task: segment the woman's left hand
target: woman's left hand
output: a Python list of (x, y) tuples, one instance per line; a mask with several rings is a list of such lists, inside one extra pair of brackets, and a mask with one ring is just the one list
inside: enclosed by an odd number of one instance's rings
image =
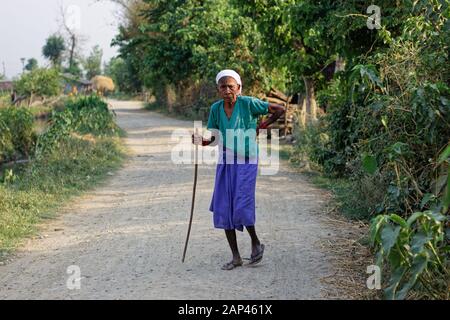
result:
[(257, 129), (257, 136), (259, 136), (259, 130), (263, 129), (267, 129), (269, 126), (269, 124), (268, 123), (264, 121), (265, 122), (261, 122)]

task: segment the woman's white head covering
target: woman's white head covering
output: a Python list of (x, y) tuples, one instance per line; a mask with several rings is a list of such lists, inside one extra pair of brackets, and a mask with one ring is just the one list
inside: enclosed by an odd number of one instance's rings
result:
[(218, 86), (220, 79), (222, 79), (224, 77), (231, 77), (236, 80), (240, 87), (239, 94), (242, 94), (242, 83), (240, 75), (235, 71), (234, 70), (226, 69), (227, 70), (223, 70), (217, 74), (216, 78), (216, 82)]

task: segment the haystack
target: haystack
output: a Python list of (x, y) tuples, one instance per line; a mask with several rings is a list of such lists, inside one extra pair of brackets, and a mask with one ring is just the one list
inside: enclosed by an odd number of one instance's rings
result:
[(113, 92), (115, 88), (115, 85), (112, 79), (108, 77), (104, 76), (95, 76), (91, 81), (93, 85), (93, 89), (98, 93), (103, 95), (108, 92)]

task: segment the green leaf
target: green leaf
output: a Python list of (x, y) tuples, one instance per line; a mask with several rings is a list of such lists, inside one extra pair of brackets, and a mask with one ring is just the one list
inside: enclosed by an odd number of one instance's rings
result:
[(383, 260), (383, 254), (382, 250), (378, 250), (380, 251), (377, 251), (375, 256), (376, 260), (376, 265), (380, 267), (380, 269), (382, 268)]
[(383, 250), (386, 255), (388, 255), (391, 249), (395, 244), (396, 242), (401, 228), (399, 227), (394, 227), (388, 224), (386, 224), (383, 229), (381, 233), (381, 238), (382, 242)]
[(439, 223), (445, 221), (447, 219), (446, 216), (443, 215), (438, 212), (434, 212), (429, 210), (427, 211), (425, 211), (424, 214), (425, 215), (432, 219), (435, 223)]
[(442, 164), (445, 160), (446, 162), (450, 156), (450, 145), (448, 145), (445, 150), (441, 153), (438, 160), (438, 164)]
[(420, 204), (420, 208), (423, 209), (430, 200), (434, 198), (434, 195), (430, 193), (426, 193), (423, 198)]
[(389, 300), (391, 300), (395, 299), (395, 294), (400, 283), (406, 271), (406, 267), (402, 266), (394, 270), (392, 274), (389, 282), (389, 286), (385, 289), (385, 298)]
[(387, 130), (388, 128), (388, 121), (386, 116), (382, 116), (382, 117), (381, 121), (383, 125)]
[(370, 228), (370, 240), (372, 248), (375, 244), (377, 240), (379, 232), (380, 229), (385, 222), (386, 221), (384, 215), (377, 215), (372, 221)]
[(378, 167), (378, 165), (375, 157), (366, 153), (365, 152), (362, 156), (362, 164), (364, 169), (368, 174), (373, 175), (376, 171)]
[(391, 221), (395, 222), (396, 223), (405, 228), (408, 226), (405, 220), (399, 216), (395, 214), (391, 214), (389, 217)]
[(449, 165), (447, 176), (447, 185), (446, 190), (443, 196), (443, 203), (445, 208), (444, 211), (447, 211), (450, 206), (450, 167)]
[(393, 185), (390, 185), (387, 191), (389, 195), (392, 199), (398, 199), (400, 195), (400, 190), (397, 186)]
[(403, 258), (400, 251), (395, 248), (392, 248), (390, 252), (388, 258), (389, 263), (391, 268), (394, 269), (400, 266), (401, 266), (402, 262), (403, 262)]
[(432, 237), (421, 232), (418, 232), (420, 233), (416, 233), (412, 238), (411, 243), (411, 252), (414, 254), (419, 254), (422, 250), (425, 244), (426, 243), (432, 239)]
[(401, 155), (404, 153), (404, 149), (408, 147), (408, 145), (404, 143), (401, 142), (397, 142), (391, 146), (391, 150), (396, 153), (396, 154)]
[(369, 105), (370, 109), (376, 112), (378, 112), (384, 107), (384, 103), (381, 101), (376, 101)]
[(410, 271), (411, 275), (408, 281), (398, 293), (395, 298), (396, 299), (401, 300), (405, 299), (406, 296), (410, 289), (412, 289), (416, 283), (418, 278), (423, 272), (426, 268), (428, 264), (429, 259), (428, 254), (425, 252), (421, 254), (414, 257)]
[(424, 216), (426, 214), (423, 212), (416, 212), (413, 214), (408, 218), (407, 223), (408, 227), (412, 227), (410, 226), (420, 217)]

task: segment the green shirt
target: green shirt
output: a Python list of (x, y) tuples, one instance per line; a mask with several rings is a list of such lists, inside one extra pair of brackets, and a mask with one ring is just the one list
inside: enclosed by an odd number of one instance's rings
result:
[(207, 129), (218, 129), (221, 133), (221, 140), (219, 146), (224, 146), (232, 150), (239, 155), (244, 155), (247, 157), (255, 157), (258, 153), (258, 149), (256, 141), (256, 135), (257, 121), (259, 116), (268, 114), (269, 103), (253, 97), (243, 96), (238, 96), (233, 112), (229, 120), (224, 109), (224, 100), (216, 101), (211, 107)]

